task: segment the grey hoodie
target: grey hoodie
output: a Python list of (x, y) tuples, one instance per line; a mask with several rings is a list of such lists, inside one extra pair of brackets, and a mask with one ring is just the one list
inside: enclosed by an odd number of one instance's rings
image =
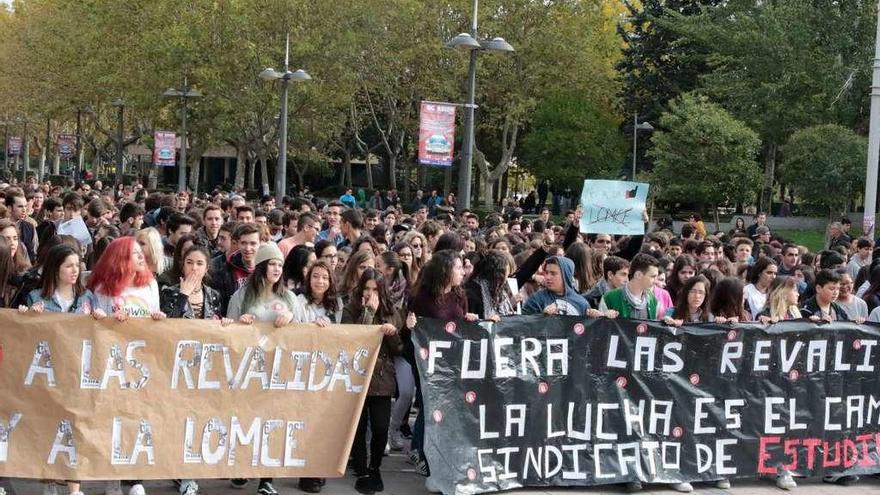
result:
[(523, 307), (523, 314), (541, 314), (544, 309), (552, 304), (556, 304), (560, 315), (568, 315), (583, 316), (590, 306), (586, 299), (579, 294), (573, 285), (574, 263), (569, 258), (557, 257), (549, 257), (545, 263), (555, 263), (559, 266), (564, 286), (564, 294), (560, 295), (552, 292), (548, 289), (542, 289), (535, 293), (527, 299)]

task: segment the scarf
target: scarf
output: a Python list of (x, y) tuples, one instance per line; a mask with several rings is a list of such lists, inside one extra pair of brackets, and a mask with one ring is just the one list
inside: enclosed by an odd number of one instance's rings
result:
[(648, 299), (644, 292), (641, 297), (634, 295), (629, 289), (629, 282), (624, 287), (623, 293), (628, 305), (632, 307), (631, 318), (638, 319), (648, 319), (648, 314), (647, 307)]

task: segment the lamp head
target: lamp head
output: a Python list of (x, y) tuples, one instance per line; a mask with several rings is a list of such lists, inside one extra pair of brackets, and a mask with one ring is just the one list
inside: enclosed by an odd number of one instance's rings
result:
[(481, 44), (468, 33), (460, 33), (447, 42), (446, 45), (449, 48), (456, 48), (466, 50), (476, 50), (482, 48)]

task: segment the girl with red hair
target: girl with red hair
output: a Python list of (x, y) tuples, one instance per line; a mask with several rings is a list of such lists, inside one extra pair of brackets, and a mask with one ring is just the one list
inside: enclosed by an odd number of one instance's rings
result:
[[(165, 315), (160, 310), (160, 300), (158, 286), (148, 265), (142, 249), (134, 237), (126, 236), (112, 241), (106, 249), (93, 269), (89, 281), (89, 287), (96, 296), (96, 312), (113, 315), (120, 322), (132, 317), (151, 317), (155, 320), (164, 319)], [(100, 318), (102, 314), (98, 313), (96, 317)]]

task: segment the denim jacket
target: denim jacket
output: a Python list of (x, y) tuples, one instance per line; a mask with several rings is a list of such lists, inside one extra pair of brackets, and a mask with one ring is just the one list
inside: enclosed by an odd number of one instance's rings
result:
[[(31, 307), (38, 302), (42, 302), (45, 311), (52, 312), (62, 312), (62, 307), (54, 294), (48, 298), (42, 298), (41, 289), (34, 289), (27, 295), (27, 306)], [(93, 308), (97, 306), (94, 294), (86, 288), (85, 292), (78, 297), (69, 308), (68, 312), (78, 314), (90, 314)]]

